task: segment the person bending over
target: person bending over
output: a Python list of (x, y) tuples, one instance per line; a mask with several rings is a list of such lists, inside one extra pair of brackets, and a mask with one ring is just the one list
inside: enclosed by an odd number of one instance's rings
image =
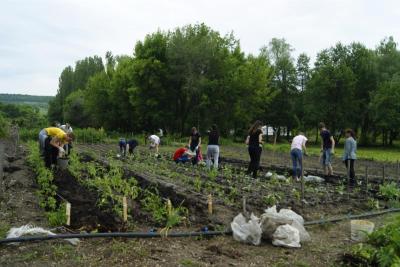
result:
[(134, 151), (135, 148), (139, 145), (137, 140), (133, 139), (132, 139), (128, 141), (127, 144), (128, 151), (130, 155), (132, 155)]
[(188, 145), (190, 149), (191, 150), (196, 153), (196, 156), (192, 158), (192, 164), (195, 165), (197, 164), (199, 159), (199, 155), (201, 144), (201, 136), (196, 127), (192, 127), (191, 132), (191, 134), (189, 138), (189, 143)]
[(49, 127), (41, 130), (39, 134), (39, 143), (40, 153), (44, 158), (46, 167), (50, 168), (52, 164), (56, 164), (57, 158), (59, 155), (62, 156), (65, 154), (65, 150), (63, 148), (64, 145), (69, 143), (73, 140), (74, 136), (72, 132), (70, 133), (66, 133), (62, 130), (56, 127)]
[(157, 150), (156, 151), (156, 155), (157, 157), (159, 153), (160, 139), (158, 136), (153, 134), (148, 137), (149, 143), (150, 141), (150, 147), (148, 148), (153, 149)]

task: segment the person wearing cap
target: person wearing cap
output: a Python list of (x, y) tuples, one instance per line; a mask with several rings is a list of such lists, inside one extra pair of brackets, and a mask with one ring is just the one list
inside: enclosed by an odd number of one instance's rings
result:
[(55, 127), (49, 127), (41, 130), (39, 134), (39, 143), (40, 153), (44, 158), (46, 167), (51, 167), (51, 165), (56, 163), (57, 155), (64, 155), (65, 153), (63, 146), (68, 143), (72, 141), (74, 137), (73, 133), (66, 133), (59, 128)]

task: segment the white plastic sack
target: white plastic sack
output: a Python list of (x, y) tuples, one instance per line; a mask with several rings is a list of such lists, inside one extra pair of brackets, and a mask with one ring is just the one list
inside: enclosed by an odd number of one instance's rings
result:
[(271, 178), (273, 175), (273, 173), (269, 171), (265, 174), (266, 179), (267, 178)]
[(297, 248), (301, 247), (300, 242), (300, 236), (299, 231), (295, 228), (291, 226), (286, 224), (286, 225), (279, 226), (273, 235), (273, 240), (272, 244), (275, 246), (280, 246), (290, 248)]
[(325, 179), (318, 176), (317, 176), (307, 175), (309, 176), (305, 176), (304, 179), (305, 182), (312, 182), (321, 183), (325, 182)]
[(281, 209), (278, 214), (276, 207), (277, 206), (273, 206), (272, 208), (266, 209), (264, 214), (262, 214), (261, 219), (262, 226), (263, 232), (263, 239), (273, 239), (273, 234), (277, 229), (278, 227), (286, 224), (290, 225), (295, 228), (299, 231), (300, 237), (301, 242), (306, 242), (311, 240), (310, 236), (304, 227), (304, 218), (293, 211), (288, 209)]
[[(8, 231), (6, 239), (13, 238), (17, 238), (26, 235), (34, 235), (38, 234), (51, 235), (56, 235), (56, 234), (48, 230), (46, 230), (40, 227), (36, 227), (28, 224), (20, 227), (14, 227), (12, 228)], [(69, 239), (64, 239), (73, 245), (77, 245), (79, 243), (79, 239), (77, 238), (73, 238)], [(12, 244), (18, 244), (18, 242), (14, 243), (9, 243)]]
[(252, 213), (249, 221), (247, 221), (245, 217), (240, 213), (240, 214), (235, 217), (231, 224), (231, 226), (233, 233), (233, 237), (236, 241), (248, 243), (255, 245), (259, 245), (261, 241), (262, 230), (261, 229), (260, 219), (254, 215)]
[(276, 179), (282, 181), (287, 181), (288, 178), (283, 175), (276, 175)]

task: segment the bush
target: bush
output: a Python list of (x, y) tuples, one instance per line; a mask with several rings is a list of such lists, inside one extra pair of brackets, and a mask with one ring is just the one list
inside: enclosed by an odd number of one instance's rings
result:
[(77, 142), (84, 143), (100, 143), (104, 142), (107, 136), (103, 128), (99, 129), (91, 128), (86, 128), (82, 129), (74, 129), (74, 131), (75, 137)]
[(0, 126), (1, 124), (0, 131), (0, 138), (3, 138), (7, 136), (9, 131), (9, 122), (0, 112)]
[(400, 266), (400, 216), (397, 216), (393, 222), (375, 231), (369, 235), (367, 242), (355, 245), (352, 249), (350, 256), (351, 256), (351, 260), (350, 264), (354, 266), (380, 266), (384, 267), (395, 266)]

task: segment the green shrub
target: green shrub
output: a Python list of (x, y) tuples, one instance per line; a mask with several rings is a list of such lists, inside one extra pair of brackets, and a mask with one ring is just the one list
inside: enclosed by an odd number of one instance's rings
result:
[(358, 266), (381, 266), (383, 267), (400, 266), (400, 216), (397, 216), (393, 222), (377, 230), (370, 234), (366, 243), (356, 244), (358, 245), (353, 246), (351, 253), (350, 253), (352, 260), (351, 264)]
[(77, 141), (81, 143), (99, 143), (104, 142), (107, 136), (103, 128), (99, 129), (91, 128), (86, 128), (82, 129), (76, 128), (78, 129), (74, 129), (74, 132), (76, 140)]

